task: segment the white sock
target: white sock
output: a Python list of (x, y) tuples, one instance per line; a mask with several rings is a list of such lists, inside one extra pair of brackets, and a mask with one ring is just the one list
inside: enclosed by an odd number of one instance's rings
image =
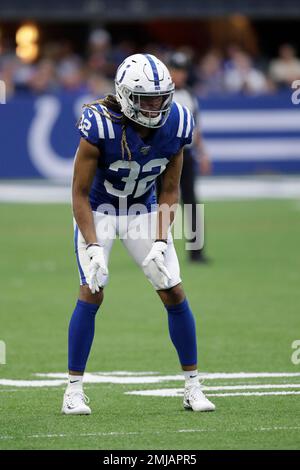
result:
[(185, 378), (185, 383), (188, 384), (198, 383), (198, 370), (196, 369), (195, 370), (185, 371), (184, 369), (183, 373)]
[(68, 390), (81, 389), (82, 389), (83, 383), (83, 375), (70, 375), (69, 373), (68, 380), (68, 387), (67, 385)]

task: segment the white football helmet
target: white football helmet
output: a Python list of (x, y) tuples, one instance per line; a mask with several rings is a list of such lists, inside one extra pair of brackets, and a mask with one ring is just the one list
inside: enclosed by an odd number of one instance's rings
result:
[(166, 66), (158, 59), (154, 56), (149, 54), (135, 54), (126, 58), (118, 68), (115, 79), (116, 97), (121, 106), (122, 111), (124, 115), (133, 121), (143, 126), (151, 128), (157, 128), (162, 126), (165, 122), (170, 112), (174, 90), (175, 88), (168, 70)]

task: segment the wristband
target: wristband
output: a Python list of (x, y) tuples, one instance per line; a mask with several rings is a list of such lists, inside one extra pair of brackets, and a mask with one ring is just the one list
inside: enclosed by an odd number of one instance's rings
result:
[(87, 245), (86, 250), (92, 246), (96, 246), (100, 247), (101, 246), (97, 243), (91, 243)]

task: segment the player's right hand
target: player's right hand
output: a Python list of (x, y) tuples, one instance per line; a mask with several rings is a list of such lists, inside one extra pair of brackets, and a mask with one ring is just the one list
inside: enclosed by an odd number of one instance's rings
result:
[(92, 293), (99, 292), (100, 288), (103, 287), (103, 276), (108, 276), (108, 270), (104, 256), (104, 252), (103, 247), (97, 244), (92, 244), (87, 246), (87, 252), (90, 258), (89, 273), (89, 281), (88, 285)]

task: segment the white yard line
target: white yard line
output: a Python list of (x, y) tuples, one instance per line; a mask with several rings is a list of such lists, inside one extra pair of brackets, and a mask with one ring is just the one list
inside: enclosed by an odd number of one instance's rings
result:
[[(111, 380), (114, 382), (118, 380), (122, 381), (119, 383), (124, 383), (123, 381), (131, 380), (136, 381), (136, 379), (143, 381), (145, 378), (145, 384), (149, 381), (173, 381), (182, 380), (182, 375), (161, 375), (157, 372), (123, 372), (120, 371), (116, 372), (103, 372), (85, 373), (85, 381), (92, 383), (92, 381), (101, 381), (105, 382)], [(209, 379), (228, 379), (261, 378), (267, 378), (271, 377), (275, 378), (288, 377), (300, 377), (300, 372), (244, 372), (217, 372), (213, 373), (199, 372), (199, 378), (204, 380)], [(60, 379), (67, 379), (67, 373), (61, 373), (39, 373), (33, 374), (37, 377)]]
[(300, 391), (286, 391), (278, 392), (275, 391), (271, 392), (246, 392), (228, 393), (210, 394), (212, 393), (206, 394), (206, 396), (217, 397), (224, 397), (245, 396), (265, 396), (286, 395), (300, 395)]
[(241, 390), (246, 389), (244, 390), (259, 389), (275, 389), (296, 388), (300, 388), (300, 383), (296, 383), (296, 384), (261, 384), (254, 385), (250, 384), (236, 385), (228, 385), (230, 386), (225, 385), (219, 386), (202, 386), (203, 390), (209, 391), (228, 390)]
[[(24, 392), (28, 392), (28, 387), (24, 388), (18, 387), (19, 388), (10, 389), (8, 388), (0, 389), (0, 393), (5, 393)], [(42, 387), (42, 391), (52, 391), (63, 390), (65, 385), (65, 382), (63, 385), (50, 387)], [(85, 387), (86, 390), (90, 388), (88, 385), (87, 387)], [(31, 389), (35, 387), (30, 387)], [(40, 386), (39, 388), (41, 388)]]
[[(198, 376), (202, 379), (219, 379), (226, 378), (224, 379), (247, 378), (257, 378), (280, 377), (300, 377), (300, 372), (232, 372), (218, 372), (212, 373), (200, 372)], [(108, 378), (117, 376), (122, 377), (131, 376), (135, 377), (136, 376), (145, 376), (154, 375), (160, 379), (176, 380), (178, 379), (182, 380), (182, 375), (160, 375), (159, 372), (137, 372), (119, 371), (103, 372), (99, 371), (101, 372), (88, 373), (84, 375), (88, 378), (99, 377), (108, 377)], [(67, 373), (55, 372), (51, 373), (35, 373), (34, 376), (48, 378), (63, 379), (67, 379), (68, 376)]]
[[(159, 375), (153, 372), (139, 373), (125, 371), (125, 372), (118, 371), (116, 372), (104, 372), (86, 373), (84, 377), (84, 384), (91, 384), (105, 383), (114, 384), (153, 384), (174, 381), (182, 382), (182, 375)], [(66, 384), (67, 378), (67, 373), (56, 372), (57, 373), (42, 373), (34, 374), (36, 377), (40, 377), (45, 379), (26, 380), (4, 379), (0, 379), (0, 386), (19, 387), (58, 387)], [(203, 380), (233, 379), (284, 378), (300, 377), (300, 372), (291, 373), (287, 372), (274, 373), (270, 372), (253, 372), (249, 373), (245, 372), (231, 373), (206, 373), (204, 372), (199, 374), (199, 378)]]
[(176, 431), (179, 433), (210, 432), (234, 432), (239, 431), (237, 432), (257, 431), (261, 432), (266, 431), (279, 431), (296, 430), (300, 430), (300, 426), (275, 426), (273, 427), (260, 427), (241, 429), (234, 428), (216, 429), (184, 429)]
[(4, 386), (25, 387), (55, 387), (66, 384), (66, 380), (24, 380), (4, 379), (0, 379), (0, 385)]
[[(254, 390), (277, 389), (288, 389), (290, 388), (295, 389), (300, 388), (300, 384), (273, 384), (251, 385), (246, 384), (244, 385), (222, 386), (202, 386), (203, 391), (209, 392), (205, 394), (208, 396), (224, 397), (231, 396), (253, 396), (276, 395), (296, 395), (300, 394), (300, 391), (291, 390), (285, 391), (255, 392), (210, 393), (215, 391), (236, 390)], [(176, 397), (183, 396), (184, 388), (163, 388), (165, 389), (145, 390), (137, 390), (125, 392), (123, 393), (127, 395), (146, 396), (172, 397)]]
[(239, 429), (237, 428), (218, 428), (220, 429), (213, 428), (211, 429), (207, 428), (171, 430), (165, 431), (145, 431), (119, 432), (115, 431), (109, 432), (83, 433), (78, 434), (70, 433), (48, 434), (35, 434), (22, 436), (0, 435), (0, 440), (10, 440), (23, 439), (27, 440), (32, 439), (49, 439), (83, 437), (117, 437), (121, 436), (153, 434), (157, 435), (169, 433), (187, 433), (220, 432), (267, 432), (300, 430), (300, 426), (276, 426), (272, 427), (266, 427), (244, 428)]

